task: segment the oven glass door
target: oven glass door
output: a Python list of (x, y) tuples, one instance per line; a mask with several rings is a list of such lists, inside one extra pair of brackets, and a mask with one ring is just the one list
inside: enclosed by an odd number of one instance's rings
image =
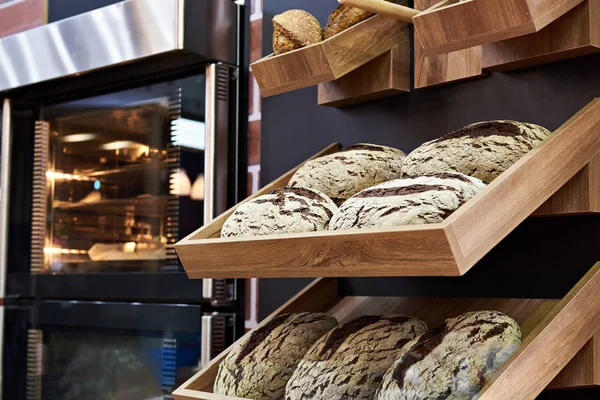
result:
[[(140, 400), (171, 399), (170, 394), (201, 368), (205, 351), (210, 359), (231, 344), (235, 339), (236, 314), (218, 313), (204, 313), (200, 305), (61, 301), (42, 301), (25, 306), (9, 305), (6, 310), (7, 330), (5, 344), (4, 398), (36, 400), (75, 400), (83, 399), (106, 400)], [(210, 319), (211, 330), (204, 329), (206, 319)]]
[(36, 123), (35, 143), (32, 251), (32, 273), (88, 273), (95, 272), (166, 271), (179, 269), (174, 244), (180, 238), (203, 224), (205, 182), (204, 177), (206, 137), (205, 130), (205, 107), (206, 79), (204, 74), (172, 81), (46, 107), (41, 110), (41, 120)]

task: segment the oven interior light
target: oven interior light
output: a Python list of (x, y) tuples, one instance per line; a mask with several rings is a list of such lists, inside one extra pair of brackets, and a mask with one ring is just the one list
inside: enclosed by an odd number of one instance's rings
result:
[(73, 134), (65, 136), (62, 139), (63, 142), (72, 143), (83, 142), (92, 140), (98, 137), (98, 134), (92, 133), (80, 133), (78, 134)]
[(136, 247), (136, 243), (134, 242), (128, 242), (124, 244), (123, 248), (123, 252), (127, 253), (131, 253), (135, 252)]
[(116, 150), (128, 148), (132, 147), (137, 144), (136, 143), (131, 141), (124, 140), (122, 141), (115, 141), (104, 144), (99, 147), (104, 150)]

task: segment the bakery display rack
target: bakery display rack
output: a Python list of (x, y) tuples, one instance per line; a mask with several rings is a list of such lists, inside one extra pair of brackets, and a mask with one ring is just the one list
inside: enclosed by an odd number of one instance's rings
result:
[[(491, 400), (512, 398), (533, 399), (549, 385), (554, 389), (566, 389), (598, 384), (597, 371), (584, 378), (577, 380), (572, 376), (572, 371), (594, 371), (599, 357), (593, 350), (597, 340), (593, 336), (600, 326), (600, 305), (595, 298), (600, 286), (600, 262), (592, 267), (569, 291), (558, 299), (508, 298), (473, 298), (385, 297), (343, 296), (339, 291), (338, 278), (321, 278), (316, 280), (262, 322), (260, 326), (267, 324), (274, 316), (295, 312), (327, 312), (343, 323), (363, 315), (384, 315), (401, 314), (413, 316), (422, 320), (431, 328), (440, 325), (444, 320), (468, 311), (486, 310), (493, 309), (507, 314), (519, 323), (523, 336), (522, 346), (503, 366), (496, 376), (480, 391), (478, 399)], [(173, 393), (175, 400), (234, 400), (238, 398), (211, 393), (219, 365), (242, 338), (214, 359), (208, 366), (186, 382)]]
[[(600, 99), (595, 99), (490, 184), (441, 223), (392, 227), (234, 238), (220, 238), (220, 230), (226, 220), (235, 210), (236, 206), (176, 244), (176, 250), (189, 278), (310, 277), (425, 276), (461, 276), (471, 269), (478, 261), (522, 222), (543, 206), (542, 215), (558, 215), (579, 212), (595, 212), (598, 205), (598, 155), (600, 151)], [(245, 201), (286, 185), (297, 168), (281, 176)], [(314, 157), (338, 151), (340, 145), (334, 144)], [(557, 192), (564, 200), (550, 198)], [(583, 199), (579, 204), (575, 199)]]

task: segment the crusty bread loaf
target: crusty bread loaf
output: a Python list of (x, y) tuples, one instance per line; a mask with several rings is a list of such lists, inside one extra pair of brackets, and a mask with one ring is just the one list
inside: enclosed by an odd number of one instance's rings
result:
[(286, 400), (340, 400), (344, 399), (365, 400), (373, 398), (385, 372), (392, 365), (402, 346), (417, 336), (426, 332), (427, 328), (424, 323), (414, 318), (403, 316), (363, 316), (340, 326), (318, 340), (303, 358), (286, 387)]
[(371, 17), (374, 13), (341, 3), (332, 13), (329, 18), (327, 26), (323, 29), (323, 36), (325, 40), (349, 28), (350, 27)]
[(500, 120), (472, 124), (448, 134), (440, 138), (423, 144), (408, 155), (403, 165), (403, 174), (412, 177), (449, 171), (458, 172), (481, 179), (484, 183), (489, 183), (547, 137), (550, 133), (547, 129), (533, 124)]
[(398, 179), (377, 185), (364, 190), (344, 202), (333, 216), (329, 225), (330, 230), (378, 227), (386, 227), (413, 224), (436, 223), (441, 222), (468, 200), (481, 191), (486, 186), (478, 179), (461, 174), (451, 172), (412, 178)]
[(330, 219), (338, 207), (325, 195), (313, 189), (285, 187), (255, 198), (237, 208), (234, 212), (225, 222), (221, 231), (221, 237), (260, 236), (274, 234), (312, 232), (327, 229)]
[(521, 332), (516, 322), (509, 317), (497, 311), (480, 311), (467, 313), (455, 318), (449, 319), (440, 327), (415, 339), (406, 345), (392, 367), (388, 370), (378, 391), (376, 400), (424, 400), (437, 399), (470, 400), (476, 398), (477, 394), (511, 355), (521, 345)]
[(400, 178), (402, 173), (402, 163), (406, 155), (400, 150), (385, 146), (362, 143), (347, 147), (336, 153), (317, 158), (306, 163), (290, 178), (289, 186), (296, 187), (304, 187), (317, 190), (327, 195), (338, 205), (362, 190), (382, 182)]
[(273, 18), (274, 33), (273, 38), (273, 49), (276, 54), (280, 54), (323, 41), (322, 36), (321, 27), (318, 21), (312, 15), (305, 11), (301, 10), (290, 10), (278, 15)]
[(318, 313), (298, 313), (284, 315), (274, 318), (265, 325), (257, 329), (238, 346), (232, 350), (220, 365), (214, 387), (214, 392), (218, 394), (260, 400), (283, 400), (286, 384), (302, 357), (317, 340), (327, 332), (337, 326), (336, 319), (326, 314)]

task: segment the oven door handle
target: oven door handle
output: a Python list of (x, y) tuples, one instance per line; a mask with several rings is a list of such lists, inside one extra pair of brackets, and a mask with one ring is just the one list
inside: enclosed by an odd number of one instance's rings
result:
[(201, 343), (200, 366), (201, 368), (205, 368), (208, 365), (212, 358), (213, 350), (213, 324), (215, 316), (211, 315), (203, 315), (201, 325)]
[[(4, 299), (6, 294), (7, 261), (8, 239), (8, 228), (10, 189), (11, 156), (12, 138), (12, 104), (10, 99), (4, 99), (2, 112), (1, 141), (0, 178), (0, 299)], [(3, 362), (5, 310), (3, 306), (0, 306), (0, 397), (2, 396), (3, 382), (2, 383), (3, 371)]]

